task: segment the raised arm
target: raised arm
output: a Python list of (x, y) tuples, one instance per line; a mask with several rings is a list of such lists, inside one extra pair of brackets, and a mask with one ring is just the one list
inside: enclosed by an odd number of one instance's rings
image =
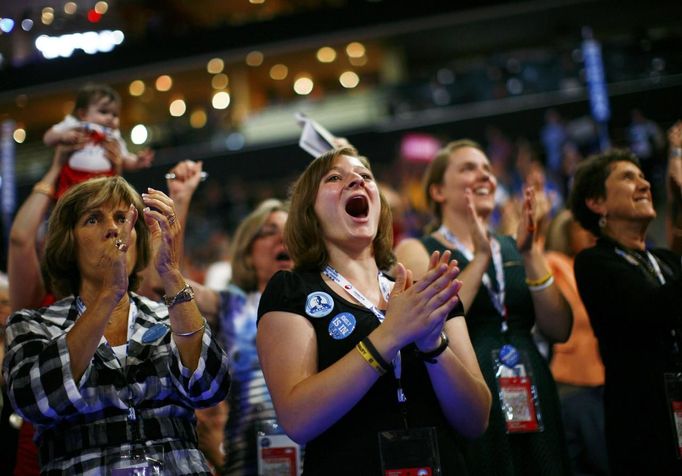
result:
[(62, 129), (63, 128), (52, 126), (44, 135), (43, 140), (46, 146), (71, 145), (79, 146), (81, 147), (88, 142), (89, 138), (88, 134), (84, 132), (81, 128), (77, 127)]
[(550, 269), (544, 254), (544, 245), (539, 238), (538, 230), (541, 217), (547, 212), (547, 208), (537, 209), (535, 191), (529, 187), (524, 192), (524, 200), (517, 238), (517, 245), (523, 257), (525, 271), (534, 306), (537, 325), (542, 334), (552, 342), (564, 342), (569, 338), (572, 325), (572, 315), (570, 307), (556, 285), (551, 284), (552, 279)]
[(168, 175), (174, 178), (167, 179), (167, 185), (170, 197), (174, 203), (177, 218), (183, 228), (185, 227), (189, 211), (191, 200), (201, 180), (201, 173), (203, 169), (203, 162), (200, 161), (196, 162), (190, 160), (186, 160), (180, 162), (171, 169)]
[[(201, 173), (201, 162), (181, 161), (168, 172), (174, 179), (167, 179), (168, 195), (172, 200), (175, 211), (173, 220), (178, 222), (183, 232), (176, 238), (178, 254), (178, 261), (182, 267), (184, 246), (184, 231), (186, 227), (187, 216), (193, 194), (199, 184)], [(158, 301), (163, 294), (161, 280), (154, 266), (149, 266), (141, 273), (145, 276), (139, 293)], [(198, 283), (192, 283), (200, 310), (205, 299), (211, 297), (203, 287), (194, 286)], [(214, 317), (207, 315), (207, 319)]]
[[(466, 190), (467, 208), (467, 224), (468, 232), (472, 238), (474, 249), (473, 259), (465, 266), (458, 277), (463, 283), (459, 293), (459, 297), (464, 307), (465, 312), (469, 310), (481, 285), (482, 278), (490, 263), (491, 253), (490, 243), (485, 225), (476, 212), (471, 190)], [(415, 239), (405, 239), (394, 249), (398, 261), (403, 263), (407, 269), (411, 270), (415, 279), (421, 279), (429, 269), (429, 255), (422, 243)]]
[(8, 254), (8, 271), (10, 287), (10, 304), (13, 311), (25, 308), (38, 307), (45, 295), (46, 291), (41, 272), (37, 247), (37, 234), (40, 227), (43, 222), (52, 203), (59, 174), (62, 166), (74, 149), (63, 147), (58, 147), (55, 152), (50, 167), (41, 180), (36, 183), (31, 193), (18, 210), (11, 227)]

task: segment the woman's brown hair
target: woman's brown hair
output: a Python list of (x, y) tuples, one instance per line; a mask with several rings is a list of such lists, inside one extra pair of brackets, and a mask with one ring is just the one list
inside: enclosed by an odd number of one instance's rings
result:
[(142, 217), (144, 205), (139, 195), (127, 181), (119, 176), (92, 179), (73, 186), (59, 199), (50, 217), (49, 221), (42, 267), (49, 288), (59, 297), (78, 294), (81, 281), (80, 273), (78, 269), (76, 243), (74, 231), (80, 218), (87, 210), (106, 204), (134, 204), (138, 212), (138, 218), (135, 224), (137, 235), (136, 246), (137, 260), (129, 276), (129, 290), (135, 291), (139, 284), (138, 273), (146, 267), (151, 257), (151, 240), (148, 228)]
[[(323, 237), (322, 229), (314, 209), (316, 199), (321, 180), (333, 166), (337, 158), (344, 155), (358, 158), (367, 169), (372, 170), (369, 161), (364, 157), (358, 156), (357, 151), (351, 147), (345, 147), (332, 150), (320, 156), (311, 162), (292, 187), (290, 202), (290, 212), (285, 228), (285, 242), (296, 269), (321, 271), (328, 261), (328, 256)], [(381, 210), (377, 234), (373, 241), (373, 251), (378, 268), (387, 271), (396, 261), (392, 251), (393, 245), (392, 222), (391, 210), (384, 196), (380, 193)]]

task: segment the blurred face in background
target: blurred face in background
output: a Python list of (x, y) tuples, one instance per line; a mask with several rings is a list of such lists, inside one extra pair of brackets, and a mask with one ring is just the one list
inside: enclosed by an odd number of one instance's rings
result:
[(475, 208), (479, 215), (485, 218), (494, 210), (497, 181), (492, 172), (491, 165), (486, 155), (481, 151), (473, 147), (462, 147), (455, 150), (450, 156), (448, 165), (441, 184), (436, 184), (431, 187), (431, 193), (434, 200), (441, 203), (443, 208), (449, 208), (454, 210), (459, 214), (467, 214), (466, 200), (465, 195), (467, 189), (471, 189)]
[(119, 113), (120, 107), (118, 103), (112, 99), (107, 97), (102, 97), (89, 104), (87, 108), (81, 112), (80, 117), (81, 120), (93, 123), (113, 129), (119, 129)]
[(262, 290), (275, 272), (282, 270), (287, 270), (293, 268), (293, 263), (290, 258), (283, 241), (284, 228), (288, 215), (286, 211), (273, 211), (268, 217), (252, 241), (250, 258), (254, 269), (257, 275), (258, 287)]

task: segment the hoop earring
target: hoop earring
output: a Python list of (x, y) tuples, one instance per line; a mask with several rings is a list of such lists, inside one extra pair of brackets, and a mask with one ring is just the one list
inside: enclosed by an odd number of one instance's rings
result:
[(606, 214), (605, 214), (601, 216), (598, 221), (598, 226), (602, 229), (604, 229), (606, 227), (607, 223), (607, 218)]

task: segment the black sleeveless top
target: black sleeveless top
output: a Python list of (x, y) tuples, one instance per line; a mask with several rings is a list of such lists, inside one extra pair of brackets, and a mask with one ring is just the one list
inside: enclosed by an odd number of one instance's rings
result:
[[(379, 325), (377, 317), (370, 311), (336, 294), (323, 280), (319, 272), (280, 271), (273, 276), (262, 296), (258, 314), (259, 323), (263, 315), (271, 311), (281, 311), (295, 313), (307, 319), (315, 330), (318, 352), (318, 367), (320, 371), (328, 367), (353, 350), (358, 343)], [(401, 429), (404, 427), (396, 396), (396, 383), (392, 372), (388, 372), (377, 381), (357, 404), (328, 429), (305, 446), (304, 475), (381, 475), (378, 441), (378, 431)], [(459, 438), (446, 421), (430, 382), (424, 363), (416, 356), (416, 347), (412, 344), (402, 349), (402, 383), (407, 399), (407, 420), (411, 427), (436, 427), (441, 460), (444, 475), (467, 475), (461, 454)], [(461, 304), (451, 314), (450, 318), (463, 315)]]

